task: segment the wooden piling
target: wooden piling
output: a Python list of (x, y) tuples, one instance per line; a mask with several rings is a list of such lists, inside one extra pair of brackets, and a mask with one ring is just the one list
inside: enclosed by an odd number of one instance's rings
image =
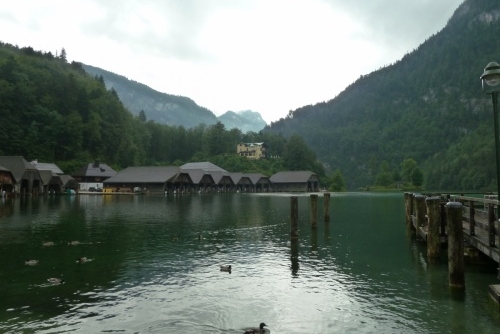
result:
[(495, 224), (496, 218), (493, 204), (488, 204), (488, 221), (489, 241), (489, 246), (491, 247), (495, 247)]
[(449, 280), (449, 287), (457, 289), (465, 289), (464, 266), (464, 246), (463, 237), (462, 214), (463, 205), (459, 202), (450, 202), (446, 204), (446, 210), (448, 230), (448, 258)]
[(323, 200), (324, 198), (324, 220), (325, 222), (329, 222), (330, 218), (330, 193), (324, 193)]
[(446, 238), (446, 227), (447, 223), (446, 214), (446, 206), (445, 208), (446, 203), (442, 202), (440, 204), (441, 219), (440, 234), (441, 239), (442, 238)]
[(295, 239), (298, 238), (298, 197), (296, 196), (291, 196), (290, 201), (291, 199), (291, 239)]
[(414, 196), (415, 204), (415, 211), (416, 221), (415, 228), (417, 229), (425, 224), (426, 218), (425, 219), (426, 213), (426, 209), (425, 196), (421, 195), (416, 195)]
[(405, 215), (407, 227), (411, 225), (412, 205), (412, 198), (411, 193), (406, 192), (404, 193), (405, 201)]
[(316, 228), (317, 226), (317, 207), (318, 195), (316, 194), (311, 194), (310, 197), (310, 214), (311, 226), (312, 228)]
[(474, 201), (470, 200), (469, 203), (469, 222), (470, 230), (469, 232), (471, 236), (475, 236), (475, 210)]
[(428, 221), (427, 240), (427, 257), (434, 260), (439, 258), (440, 246), (440, 228), (441, 222), (440, 201), (440, 197), (430, 197), (426, 199)]

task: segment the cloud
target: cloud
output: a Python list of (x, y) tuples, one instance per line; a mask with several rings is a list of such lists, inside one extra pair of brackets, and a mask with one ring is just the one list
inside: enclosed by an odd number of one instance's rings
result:
[(462, 0), (416, 0), (410, 1), (384, 0), (160, 0), (22, 0), (5, 2), (0, 9), (0, 30), (4, 42), (54, 53), (64, 47), (70, 60), (78, 61), (108, 70), (145, 84), (161, 92), (189, 97), (219, 115), (229, 110), (236, 111), (250, 109), (262, 113), (265, 120), (269, 122), (286, 116), (289, 110), (331, 99), (360, 76), (396, 61), (443, 27)]

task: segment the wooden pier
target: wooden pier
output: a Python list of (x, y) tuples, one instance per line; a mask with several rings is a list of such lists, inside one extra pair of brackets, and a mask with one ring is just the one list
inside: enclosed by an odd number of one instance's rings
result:
[[(484, 198), (442, 194), (427, 196), (420, 194), (405, 193), (406, 221), (408, 227), (414, 230), (416, 235), (427, 243), (427, 252), (429, 259), (436, 257), (435, 240), (442, 244), (448, 244), (452, 228), (450, 219), (454, 219), (446, 209), (451, 205), (458, 208), (461, 212), (458, 217), (458, 225), (462, 227), (461, 235), (463, 235), (463, 243), (460, 247), (465, 247), (467, 253), (480, 252), (494, 261), (498, 264), (500, 263), (500, 238), (499, 234), (500, 224), (498, 217), (500, 208), (500, 202), (492, 196), (484, 196)], [(491, 285), (490, 294), (495, 301), (500, 302), (500, 285)], [(500, 267), (497, 276), (500, 280)]]

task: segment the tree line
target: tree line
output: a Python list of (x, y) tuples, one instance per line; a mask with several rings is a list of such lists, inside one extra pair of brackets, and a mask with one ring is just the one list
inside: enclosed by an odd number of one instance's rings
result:
[(462, 4), (443, 30), (429, 38), (417, 48), (395, 63), (363, 76), (358, 79), (332, 100), (302, 107), (292, 111), (284, 118), (272, 123), (265, 131), (282, 134), (287, 137), (293, 134), (299, 134), (315, 152), (318, 158), (334, 170), (341, 169), (350, 189), (356, 189), (398, 182), (395, 171), (400, 171), (400, 164), (407, 159), (418, 161), (423, 175), (423, 186), (427, 189), (446, 191), (496, 191), (496, 172), (494, 130), (491, 97), (481, 91), (480, 75), (487, 64), (492, 61), (500, 62), (500, 43), (492, 43), (500, 34), (500, 25), (498, 19), (486, 20), (500, 11), (500, 2), (496, 0), (469, 1)]
[[(169, 126), (147, 120), (147, 115), (143, 110), (135, 117), (125, 108), (114, 90), (107, 90), (102, 76), (90, 77), (77, 62), (67, 63), (65, 49), (58, 56), (34, 50), (30, 47), (22, 48), (2, 43), (0, 47), (0, 116), (3, 126), (0, 136), (0, 155), (19, 155), (29, 159), (55, 163), (68, 175), (90, 161), (100, 160), (118, 170), (131, 166), (160, 165), (179, 165), (194, 161), (210, 161), (231, 172), (253, 173), (258, 172), (268, 176), (282, 170), (309, 170), (316, 173), (324, 183), (328, 181), (323, 165), (317, 160), (315, 154), (298, 135), (287, 139), (279, 134), (259, 132), (242, 133), (239, 129), (228, 129), (220, 122), (210, 125), (201, 124), (196, 127), (187, 129), (181, 126)], [(236, 145), (241, 142), (265, 142), (268, 159), (260, 160), (251, 160), (236, 155)]]

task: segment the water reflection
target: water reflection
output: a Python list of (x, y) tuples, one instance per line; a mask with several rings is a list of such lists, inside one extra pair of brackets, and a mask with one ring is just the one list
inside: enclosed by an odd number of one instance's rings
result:
[(291, 268), (292, 276), (296, 276), (298, 275), (299, 265), (299, 250), (298, 252), (299, 247), (299, 243), (298, 239), (293, 239), (290, 244), (290, 249), (291, 257), (290, 255), (291, 263)]
[[(273, 333), (396, 333), (449, 332), (457, 321), (468, 332), (494, 333), (500, 318), (488, 311), (488, 304), (483, 302), (490, 273), (474, 273), (474, 279), (467, 279), (465, 298), (453, 298), (447, 288), (446, 265), (427, 263), (424, 248), (406, 235), (403, 195), (331, 194), (330, 223), (319, 219), (317, 228), (311, 229), (307, 194), (299, 196), (299, 240), (290, 240), (290, 200), (287, 194), (214, 194), (183, 196), (76, 196), (30, 199), (6, 203), (0, 226), (0, 254), (10, 254), (0, 257), (0, 309), (9, 310), (0, 315), (0, 329), (9, 332), (99, 332), (103, 331), (197, 333), (234, 333), (249, 325), (267, 322)], [(48, 277), (63, 277), (66, 283), (59, 286), (40, 288)], [(24, 264), (26, 258), (40, 260), (39, 265), (31, 267)], [(220, 265), (232, 265), (231, 274), (220, 271)], [(76, 263), (81, 256), (94, 260), (87, 263)], [(47, 241), (54, 242), (53, 247), (42, 246)]]

